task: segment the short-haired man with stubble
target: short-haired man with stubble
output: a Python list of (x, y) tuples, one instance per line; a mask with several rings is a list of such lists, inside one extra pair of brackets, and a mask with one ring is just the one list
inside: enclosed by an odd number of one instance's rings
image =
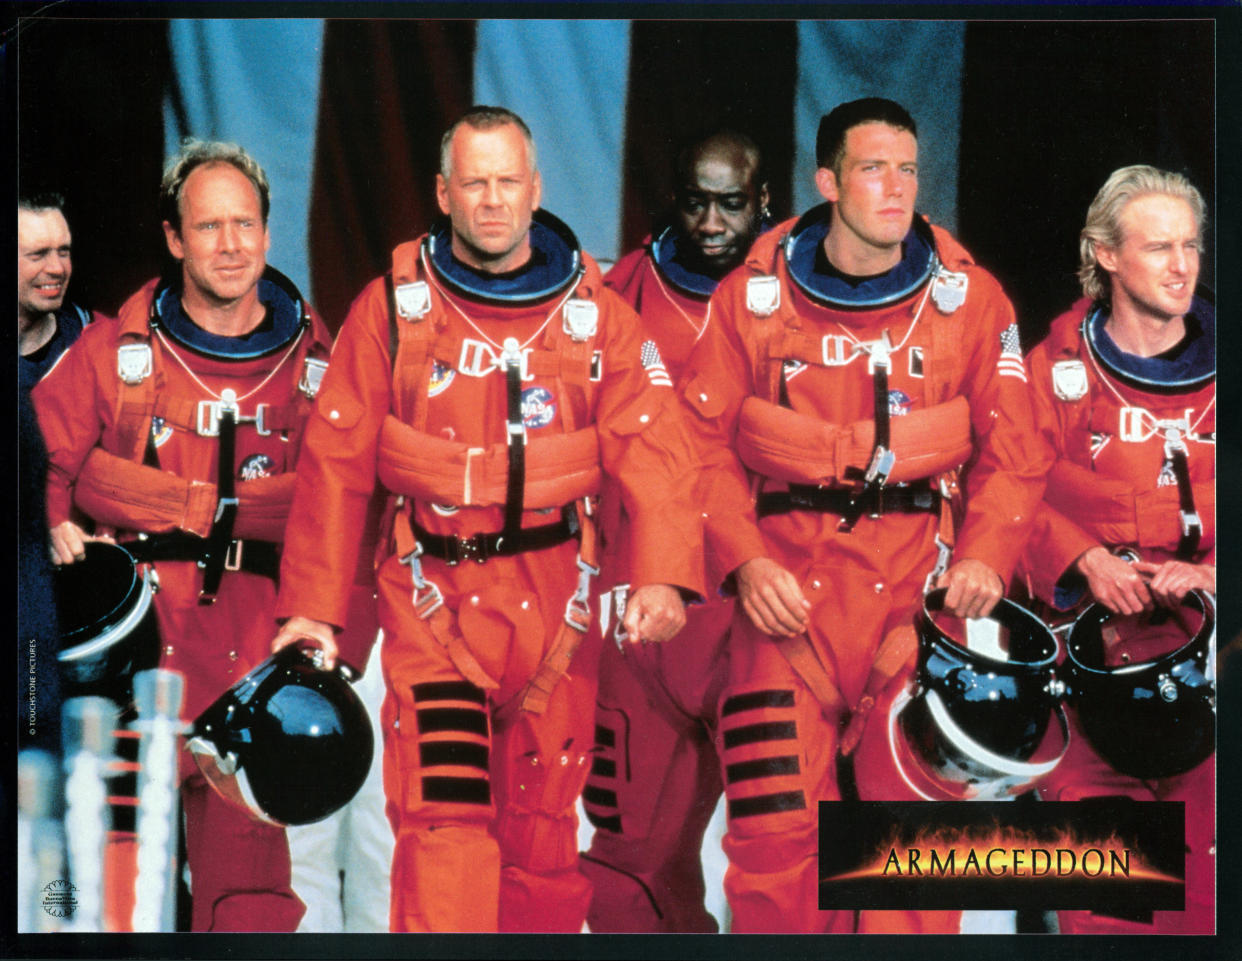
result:
[(682, 591), (699, 591), (701, 524), (690, 500), (694, 465), (684, 424), (664, 368), (644, 354), (636, 316), (611, 290), (567, 226), (540, 208), (542, 185), (530, 130), (507, 108), (475, 107), (445, 132), (435, 192), (443, 215), (422, 238), (395, 249), (391, 273), (372, 282), (356, 300), (342, 329), (307, 438), (282, 574), (281, 615), (289, 617), (273, 645), (312, 642), (334, 659), (367, 498), (378, 480), (393, 496), (380, 541), (388, 546), (377, 574), (387, 696), (384, 707), (385, 788), (395, 835), (390, 923), (393, 931), (580, 931), (591, 889), (578, 869), (575, 803), (585, 780), (592, 751), (599, 633), (591, 629), (591, 578), (596, 562), (591, 500), (609, 474), (638, 533), (627, 579), (634, 587), (623, 619), (633, 642), (666, 642), (684, 623)]
[[(740, 269), (727, 276), (712, 299), (712, 319), (691, 356), (679, 390), (696, 415), (690, 418), (703, 466), (700, 490), (715, 578), (735, 584), (738, 610), (729, 639), (729, 675), (720, 697), (717, 741), (728, 809), (726, 889), (735, 932), (957, 931), (961, 912), (818, 910), (818, 802), (857, 795), (865, 800), (916, 800), (895, 766), (884, 721), (891, 703), (912, 677), (916, 656), (911, 626), (928, 582), (947, 588), (945, 608), (960, 617), (986, 616), (1002, 595), (1040, 497), (1046, 460), (1034, 437), (1013, 309), (998, 284), (949, 234), (915, 214), (919, 157), (915, 123), (905, 109), (890, 100), (868, 98), (840, 105), (821, 120), (817, 141), (815, 183), (825, 203), (759, 237)], [(952, 543), (951, 563), (939, 545)]]
[[(263, 170), (235, 144), (193, 141), (170, 160), (161, 183), (161, 214), (170, 263), (163, 276), (149, 281), (124, 304), (116, 320), (94, 323), (35, 389), (35, 405), (49, 446), (48, 517), (58, 564), (82, 560), (86, 542), (106, 531), (158, 572), (159, 589), (154, 598), (163, 647), (160, 666), (185, 675), (184, 716), (193, 718), (267, 655), (274, 621), (279, 558), (303, 427), (330, 348), (330, 334), (289, 280), (267, 265), (269, 189)], [(220, 798), (183, 751), (181, 780), (194, 931), (294, 931), (304, 907), (289, 886), (290, 862), (284, 829), (257, 820)], [(341, 655), (357, 666), (366, 662), (364, 650)]]

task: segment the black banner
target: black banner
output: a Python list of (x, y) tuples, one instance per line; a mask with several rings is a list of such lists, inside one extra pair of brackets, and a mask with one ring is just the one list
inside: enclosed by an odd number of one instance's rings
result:
[(1140, 802), (1121, 796), (1073, 802), (940, 802), (821, 802), (819, 808), (819, 908), (824, 909), (1077, 909), (1135, 918), (1154, 910), (1184, 909), (1185, 831), (1183, 802)]

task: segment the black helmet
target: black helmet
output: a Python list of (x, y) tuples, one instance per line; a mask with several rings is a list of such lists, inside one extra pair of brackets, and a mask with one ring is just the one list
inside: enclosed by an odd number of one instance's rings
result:
[(66, 696), (104, 696), (125, 704), (132, 694), (132, 678), (135, 672), (155, 667), (159, 660), (160, 640), (153, 603), (154, 573), (141, 574), (132, 555), (120, 546), (101, 541), (87, 542), (84, 560), (55, 567), (53, 581), (60, 632), (58, 658)]
[[(945, 589), (929, 592), (918, 624), (919, 653), (916, 683), (895, 700), (889, 714), (889, 744), (900, 773), (915, 793), (930, 800), (996, 799), (1019, 793), (1055, 768), (1068, 746), (1068, 724), (1058, 702), (1062, 689), (1054, 674), (1058, 643), (1040, 619), (1013, 602), (1002, 599), (988, 618), (975, 619), (974, 623), (989, 622), (993, 637), (985, 649), (954, 641), (931, 615), (943, 609)], [(1060, 737), (1048, 737), (1048, 723), (1054, 712), (1059, 717)]]
[(295, 646), (287, 646), (258, 665), (204, 711), (193, 724), (188, 745), (204, 775), (224, 798), (240, 805), (258, 819), (281, 826), (312, 823), (333, 814), (352, 799), (369, 773), (374, 747), (372, 729), (366, 710), (341, 669), (331, 672), (318, 669), (310, 655)]
[[(1084, 610), (1069, 633), (1066, 669), (1068, 696), (1091, 746), (1118, 771), (1139, 778), (1169, 777), (1189, 770), (1213, 754), (1215, 743), (1215, 692), (1212, 674), (1215, 640), (1215, 607), (1209, 595), (1192, 590), (1174, 611), (1161, 608), (1132, 617), (1115, 615), (1099, 603)], [(1112, 638), (1120, 638), (1128, 650), (1119, 657), (1110, 654)]]

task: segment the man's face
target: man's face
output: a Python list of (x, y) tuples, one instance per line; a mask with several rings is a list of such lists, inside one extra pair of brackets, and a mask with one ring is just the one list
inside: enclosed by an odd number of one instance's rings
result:
[(746, 151), (737, 147), (713, 146), (697, 155), (684, 182), (677, 185), (675, 200), (675, 223), (680, 232), (691, 241), (699, 269), (709, 276), (719, 279), (742, 262), (759, 231), (761, 209), (768, 201), (767, 187), (755, 184), (756, 164)]
[(71, 274), (71, 234), (66, 220), (60, 210), (54, 208), (36, 211), (18, 208), (18, 300), (19, 314), (28, 322), (61, 308)]
[(911, 133), (880, 122), (869, 122), (852, 127), (846, 132), (844, 153), (838, 174), (827, 168), (819, 168), (816, 177), (817, 187), (826, 199), (835, 203), (832, 229), (843, 231), (845, 245), (860, 251), (878, 252), (897, 248), (910, 230), (917, 192), (917, 141)]
[(1182, 316), (1189, 310), (1200, 268), (1200, 248), (1197, 223), (1191, 206), (1183, 199), (1163, 194), (1150, 194), (1131, 200), (1120, 214), (1121, 242), (1116, 248), (1098, 247), (1098, 262), (1110, 275), (1114, 313), (1120, 308), (1128, 307), (1154, 319), (1168, 321)]
[(524, 135), (515, 124), (506, 124), (481, 131), (462, 124), (454, 133), (450, 146), (451, 165), (449, 179), (437, 174), (437, 199), (441, 211), (450, 217), (453, 231), (452, 248), (458, 259), (477, 269), (493, 273), (499, 273), (518, 268), (530, 258), (529, 231), (533, 213), (540, 206), (541, 182), (538, 172), (532, 169)]
[(186, 295), (200, 297), (214, 305), (222, 306), (234, 303), (254, 290), (266, 266), (266, 253), (270, 246), (270, 235), (262, 217), (261, 201), (257, 189), (241, 171), (228, 163), (200, 165), (191, 171), (182, 188), (180, 203), (181, 227), (177, 232), (167, 220), (163, 225), (170, 254), (181, 262)]

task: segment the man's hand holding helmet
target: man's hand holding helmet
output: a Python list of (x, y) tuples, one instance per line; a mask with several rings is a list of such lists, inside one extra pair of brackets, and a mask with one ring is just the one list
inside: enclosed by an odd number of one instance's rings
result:
[(293, 616), (285, 622), (272, 642), (271, 649), (274, 653), (291, 644), (303, 644), (308, 643), (321, 651), (323, 656), (322, 661), (318, 666), (325, 670), (334, 670), (339, 651), (335, 638), (336, 630), (331, 624), (301, 616)]

